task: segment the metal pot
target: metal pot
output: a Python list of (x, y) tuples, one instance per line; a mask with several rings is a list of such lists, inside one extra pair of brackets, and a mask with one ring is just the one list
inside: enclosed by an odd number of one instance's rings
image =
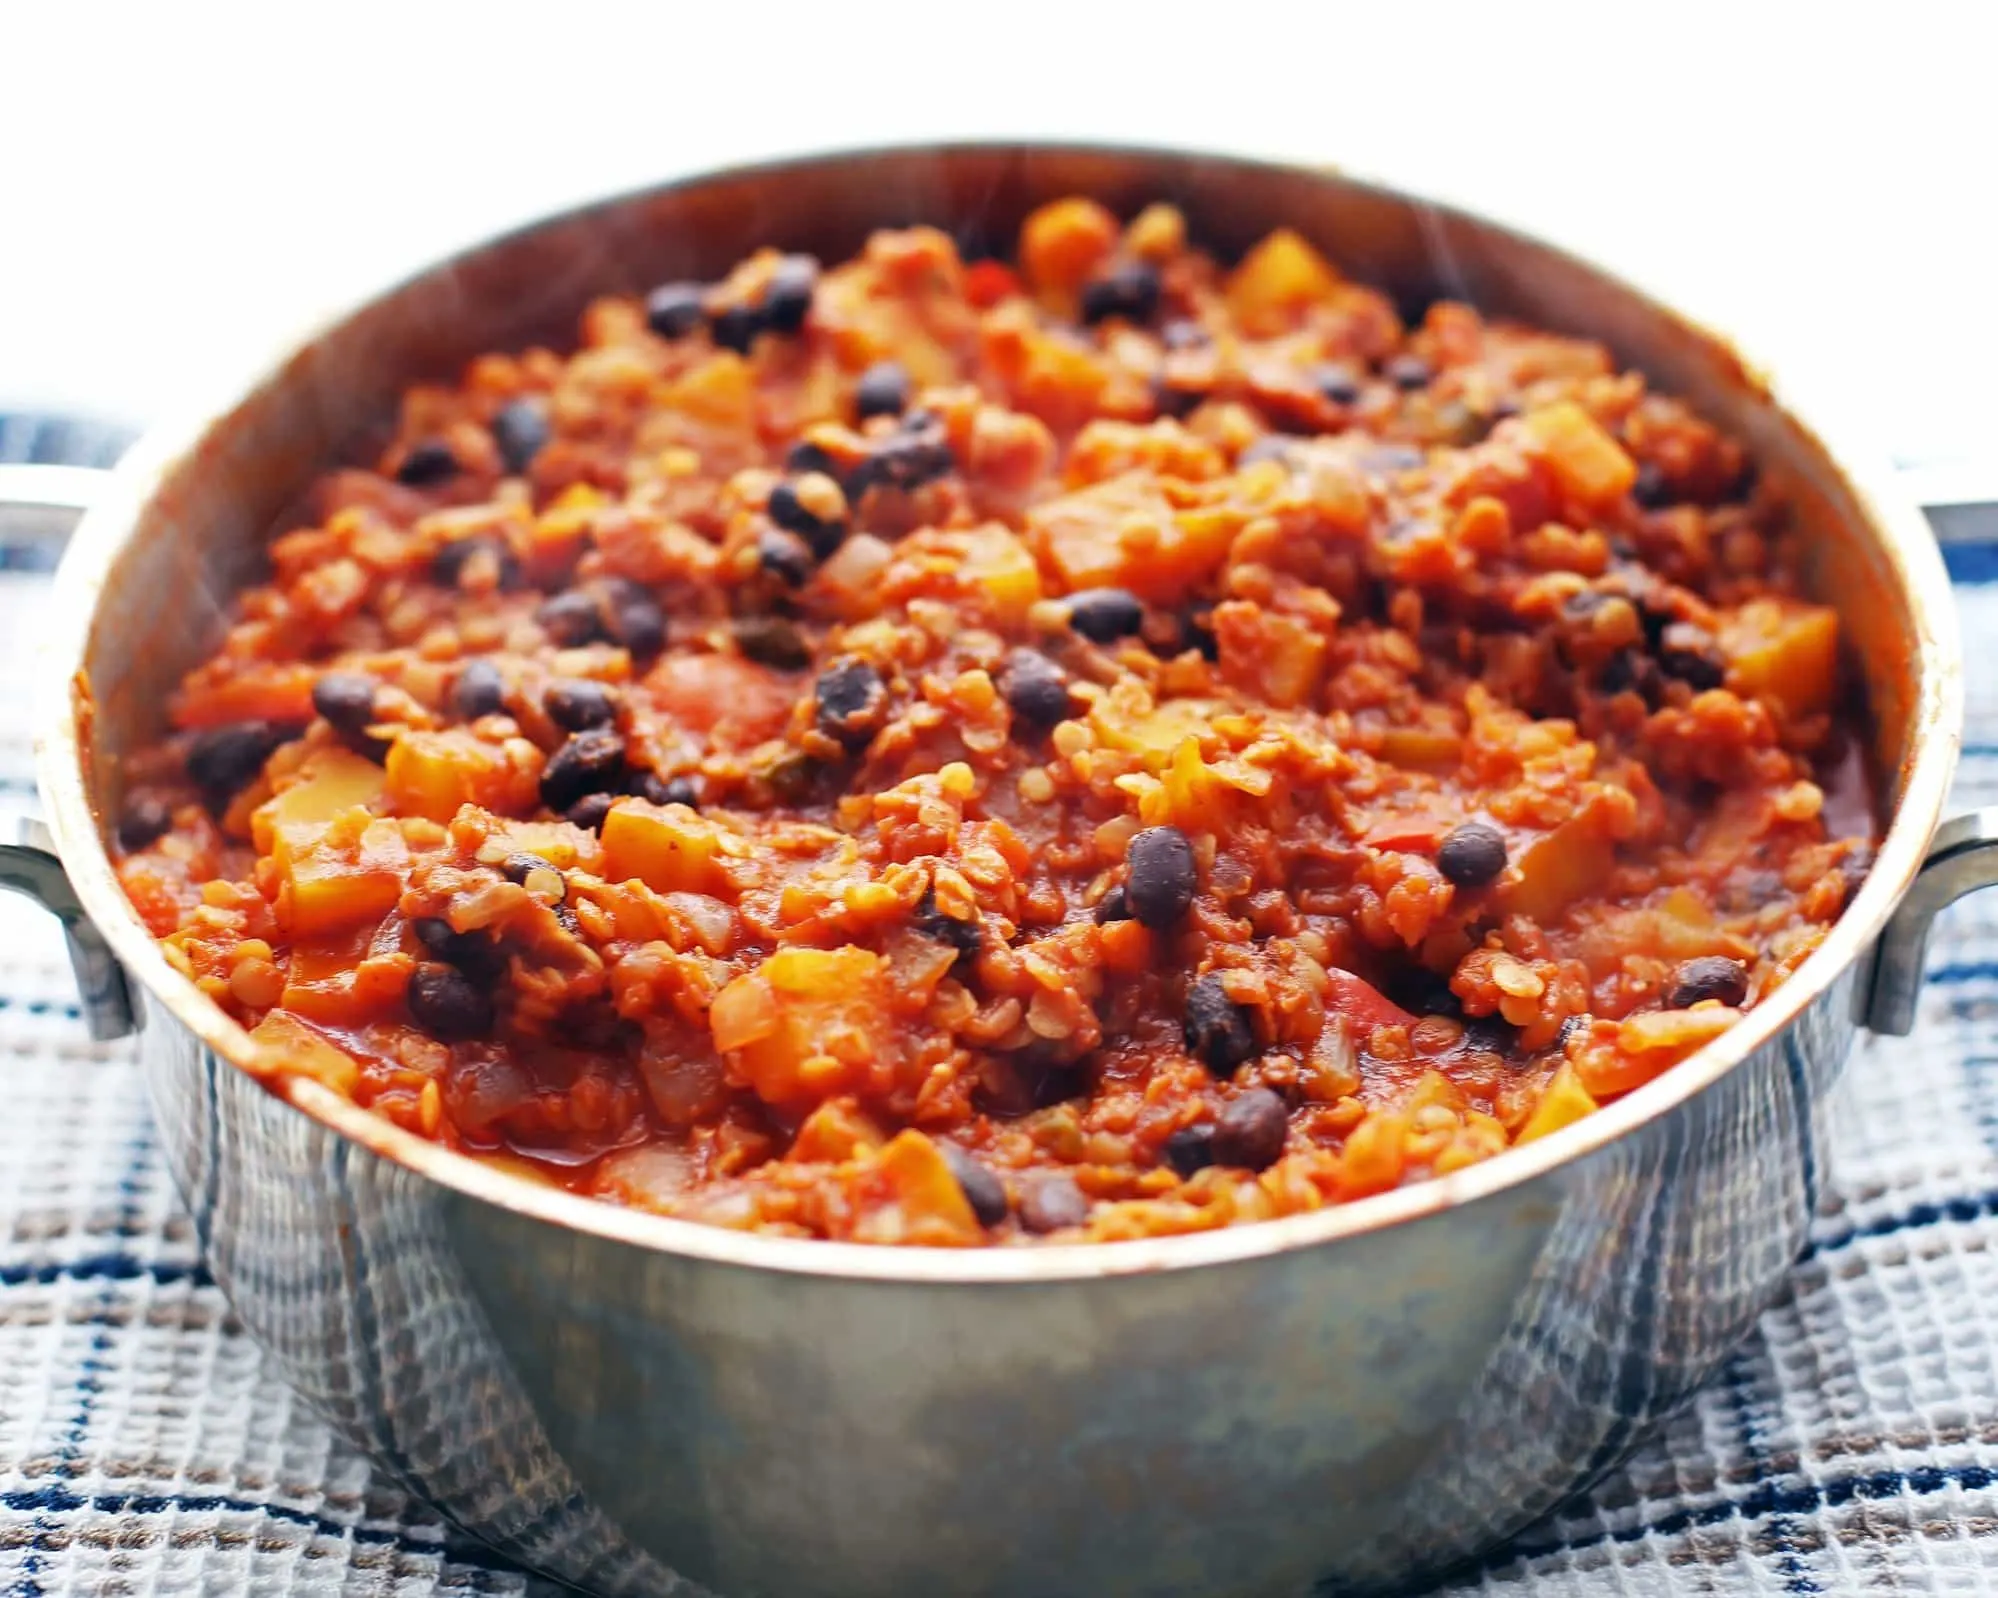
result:
[[(1398, 1585), (1485, 1551), (1592, 1480), (1700, 1385), (1751, 1327), (1800, 1251), (1825, 1172), (1824, 1101), (1857, 1029), (1908, 1030), (1929, 921), (1942, 904), (1998, 876), (1998, 812), (1936, 826), (1959, 746), (1962, 685), (1951, 598), (1938, 552), (1915, 510), (1828, 445), (1723, 343), (1616, 278), (1492, 223), (1338, 175), (1197, 154), (1013, 145), (854, 153), (724, 173), (594, 205), (486, 244), (366, 302), (193, 424), (156, 434), (125, 461), (76, 535), (58, 579), (43, 670), (39, 777), (51, 835), (0, 846), (0, 881), (35, 894), (67, 921), (96, 1034), (136, 1031), (174, 1167), (218, 1282), (291, 1382), (369, 1454), (458, 1524), (528, 1566), (601, 1592), (766, 1595), (1300, 1593)], [(1868, 695), (1886, 841), (1854, 905), (1791, 981), (1703, 1053), (1573, 1127), (1451, 1176), (1315, 1213), (1216, 1233), (1118, 1244), (943, 1253), (770, 1238), (641, 1215), (531, 1185), (422, 1141), (308, 1083), (262, 1081), (247, 1037), (168, 966), (117, 887), (100, 832), (119, 800), (121, 758), (158, 731), (167, 687), (208, 648), (273, 525), (316, 471), (354, 447), (410, 381), (449, 375), (478, 350), (561, 338), (587, 295), (716, 271), (762, 242), (844, 256), (875, 226), (927, 219), (1003, 243), (1031, 205), (1077, 191), (1122, 208), (1169, 196), (1222, 252), (1287, 222), (1410, 304), (1441, 294), (1596, 338), (1744, 439), (1814, 533), (1809, 586), (1838, 607)]]

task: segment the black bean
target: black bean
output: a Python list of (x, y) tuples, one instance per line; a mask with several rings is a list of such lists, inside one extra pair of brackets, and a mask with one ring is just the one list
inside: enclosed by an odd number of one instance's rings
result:
[(1126, 902), (1135, 918), (1152, 929), (1163, 930), (1175, 926), (1190, 909), (1197, 887), (1197, 871), (1193, 849), (1184, 832), (1174, 826), (1155, 826), (1136, 833), (1127, 847), (1128, 876), (1125, 886)]
[(481, 1037), (490, 1031), (495, 1015), (489, 992), (453, 966), (437, 962), (419, 965), (409, 979), (405, 999), (412, 1018), (434, 1036), (446, 1042)]
[(1503, 1055), (1509, 1055), (1518, 1039), (1518, 1029), (1499, 1015), (1466, 1018), (1460, 1043), (1464, 1049)]
[(1161, 378), (1154, 378), (1151, 390), (1155, 409), (1160, 416), (1181, 420), (1190, 414), (1209, 396), (1199, 388), (1177, 386)]
[(1265, 1169), (1281, 1158), (1288, 1132), (1288, 1110), (1282, 1098), (1269, 1088), (1255, 1087), (1241, 1094), (1224, 1107), (1216, 1122), (1212, 1144), (1213, 1159), (1217, 1164), (1257, 1171)]
[(210, 728), (194, 735), (188, 746), (184, 764), (188, 775), (212, 805), (225, 802), (259, 775), (267, 758), (288, 737), (285, 729), (266, 721), (248, 721)]
[(920, 935), (955, 949), (960, 959), (976, 957), (983, 947), (984, 938), (982, 925), (976, 918), (962, 919), (947, 915), (937, 907), (933, 889), (927, 889), (911, 913), (911, 928)]
[(1556, 1046), (1564, 1050), (1578, 1038), (1586, 1036), (1592, 1026), (1592, 1018), (1586, 1014), (1566, 1016), (1562, 1022), (1556, 1038)]
[(509, 855), (502, 863), (502, 872), (509, 881), (527, 888), (535, 897), (550, 905), (564, 902), (567, 894), (567, 883), (561, 872), (541, 856), (525, 852)]
[(1219, 660), (1218, 638), (1213, 628), (1212, 607), (1201, 606), (1192, 610), (1181, 618), (1181, 631), (1185, 647), (1190, 647), (1211, 663)]
[(1364, 390), (1364, 378), (1354, 367), (1344, 362), (1328, 362), (1316, 368), (1312, 374), (1312, 381), (1318, 390), (1327, 400), (1340, 405), (1352, 405), (1361, 398)]
[(1639, 465), (1631, 490), (1633, 500), (1641, 507), (1647, 509), (1661, 509), (1672, 502), (1671, 486), (1662, 469), (1654, 462), (1646, 461)]
[(1209, 335), (1203, 325), (1194, 320), (1181, 318), (1167, 322), (1160, 330), (1160, 339), (1166, 349), (1174, 351), (1185, 351), (1202, 347), (1209, 342)]
[(669, 632), (666, 614), (656, 598), (637, 584), (621, 584), (613, 586), (602, 608), (603, 623), (610, 638), (623, 646), (634, 656), (644, 659), (657, 655), (665, 646)]
[(117, 830), (118, 842), (128, 852), (141, 850), (166, 833), (172, 824), (172, 809), (157, 797), (140, 794), (128, 798), (121, 812)]
[(694, 331), (703, 320), (706, 291), (702, 284), (686, 281), (675, 281), (657, 286), (646, 297), (646, 316), (648, 325), (655, 334), (668, 339), (678, 339)]
[(795, 534), (807, 542), (815, 554), (822, 558), (832, 552), (844, 539), (847, 529), (845, 522), (840, 518), (826, 519), (813, 512), (802, 500), (796, 484), (782, 481), (772, 489), (766, 504), (766, 513), (778, 527)]
[(799, 670), (811, 664), (811, 648), (794, 622), (785, 617), (759, 614), (737, 617), (731, 628), (738, 650), (747, 658), (780, 670)]
[(582, 589), (573, 589), (551, 596), (536, 609), (535, 619), (556, 645), (563, 647), (576, 647), (596, 641), (602, 636), (602, 618), (595, 597)]
[(1022, 647), (1012, 651), (1000, 676), (999, 686), (1016, 719), (1030, 728), (1045, 729), (1068, 717), (1072, 707), (1066, 676), (1045, 656), (1037, 651)]
[(721, 307), (709, 315), (708, 326), (710, 337), (717, 346), (740, 353), (748, 353), (757, 335), (765, 327), (761, 307), (745, 305)]
[(1723, 1005), (1736, 1006), (1742, 1003), (1748, 993), (1748, 975), (1742, 963), (1729, 957), (1714, 955), (1689, 959), (1678, 966), (1674, 974), (1674, 985), (1667, 1000), (1667, 1009), (1683, 1009), (1705, 1000), (1716, 1000)]
[(1125, 889), (1121, 884), (1110, 888), (1098, 902), (1093, 911), (1093, 919), (1099, 926), (1130, 920), (1131, 916)]
[(1570, 595), (1562, 602), (1561, 611), (1563, 618), (1572, 621), (1587, 621), (1601, 611), (1608, 602), (1610, 596), (1598, 590), (1585, 588)]
[(767, 283), (762, 300), (762, 311), (767, 326), (774, 331), (791, 335), (801, 329), (811, 308), (820, 270), (818, 261), (810, 255), (794, 254), (785, 256), (778, 262)]
[(1497, 878), (1506, 867), (1508, 854), (1505, 838), (1496, 828), (1484, 822), (1468, 821), (1453, 829), (1441, 842), (1436, 857), (1438, 869), (1447, 880), (1460, 887), (1473, 888), (1485, 886)]
[(460, 469), (458, 460), (449, 445), (441, 440), (431, 439), (417, 442), (406, 452), (395, 474), (398, 481), (407, 486), (417, 487), (432, 486), (454, 477)]
[(1165, 1160), (1182, 1179), (1189, 1178), (1215, 1162), (1213, 1149), (1215, 1130), (1212, 1125), (1203, 1124), (1177, 1130), (1168, 1136), (1162, 1147)]
[[(648, 791), (647, 797), (655, 803), (663, 805), (678, 804), (693, 809), (699, 809), (701, 796), (699, 785), (693, 777), (682, 774), (670, 778), (659, 784), (657, 791)], [(654, 777), (657, 782), (656, 774), (647, 774)]]
[(1418, 390), (1428, 385), (1434, 378), (1434, 370), (1428, 362), (1417, 355), (1404, 353), (1391, 358), (1383, 366), (1383, 375), (1398, 388), (1407, 391)]
[(500, 588), (515, 588), (519, 581), (519, 564), (511, 549), (500, 539), (487, 535), (474, 535), (443, 544), (433, 558), (431, 568), (433, 580), (446, 587), (458, 587), (466, 569), (477, 556), (489, 556), (495, 564)]
[(849, 656), (831, 663), (820, 673), (814, 688), (816, 722), (820, 729), (854, 749), (870, 741), (885, 711), (888, 689), (878, 670), (868, 661)]
[(1096, 642), (1106, 643), (1139, 632), (1144, 616), (1142, 604), (1134, 594), (1122, 588), (1101, 587), (1079, 591), (1068, 596), (1067, 607), (1070, 624), (1075, 631)]
[(616, 797), (610, 793), (600, 792), (586, 795), (568, 808), (564, 817), (571, 823), (588, 831), (600, 831)]
[(362, 735), (374, 717), (374, 702), (379, 685), (374, 678), (359, 673), (329, 672), (321, 675), (315, 682), (312, 693), (313, 707), (335, 730), (348, 735)]
[(778, 528), (766, 528), (759, 533), (756, 546), (759, 566), (790, 587), (800, 587), (810, 580), (815, 566), (814, 554), (809, 544), (798, 535)]
[(1120, 318), (1133, 322), (1147, 322), (1157, 310), (1162, 285), (1157, 269), (1148, 262), (1127, 262), (1115, 266), (1102, 275), (1084, 284), (1080, 298), (1080, 318), (1084, 324), (1093, 324), (1111, 318)]
[(594, 728), (574, 734), (547, 762), (540, 781), (540, 795), (549, 809), (563, 813), (588, 793), (614, 789), (622, 782), (624, 771), (624, 749), (622, 737), (611, 728)]
[(854, 469), (848, 491), (854, 498), (877, 486), (907, 493), (955, 470), (956, 462), (940, 429), (912, 429), (909, 418), (905, 418), (904, 429), (876, 443), (866, 458)]
[(504, 969), (504, 960), (496, 940), (482, 932), (458, 932), (442, 917), (418, 917), (410, 925), (419, 940), (437, 959), (483, 980), (491, 980)]
[(1004, 1185), (992, 1170), (953, 1142), (940, 1139), (937, 1146), (977, 1220), (984, 1226), (994, 1226), (1006, 1219), (1010, 1206)]
[(464, 663), (456, 677), (451, 693), (451, 709), (461, 720), (470, 721), (505, 710), (506, 692), (504, 679), (497, 666), (488, 659), (476, 658)]
[(1633, 690), (1650, 700), (1655, 699), (1661, 682), (1661, 675), (1655, 662), (1647, 655), (1636, 649), (1619, 651), (1604, 663), (1598, 676), (1598, 687), (1601, 692), (1611, 695)]
[(878, 415), (898, 415), (906, 409), (911, 397), (911, 382), (908, 372), (897, 362), (885, 359), (870, 366), (859, 378), (855, 392), (856, 419), (863, 421)]
[(496, 446), (510, 473), (524, 473), (551, 437), (551, 427), (545, 403), (533, 398), (521, 398), (508, 403), (492, 419), (491, 430)]
[(1038, 1179), (1026, 1186), (1020, 1205), (1020, 1220), (1026, 1230), (1039, 1234), (1050, 1233), (1086, 1224), (1090, 1211), (1090, 1203), (1072, 1178), (1065, 1175), (1050, 1175)]
[(559, 679), (548, 685), (543, 696), (543, 707), (550, 719), (565, 730), (574, 732), (615, 722), (618, 709), (618, 695), (602, 683), (587, 679)]
[(785, 457), (784, 468), (787, 472), (800, 475), (810, 472), (819, 472), (831, 476), (837, 481), (841, 477), (837, 463), (823, 447), (808, 440), (799, 440), (790, 447)]
[(1183, 1028), (1187, 1050), (1217, 1074), (1228, 1075), (1258, 1053), (1252, 1018), (1248, 1009), (1230, 999), (1218, 975), (1209, 973), (1196, 977), (1188, 986), (1185, 1001)]
[(1461, 1007), (1450, 987), (1447, 977), (1419, 964), (1392, 969), (1377, 986), (1397, 1005), (1418, 1016), (1436, 1015), (1454, 1017), (1460, 1014)]
[(1685, 682), (1697, 691), (1720, 687), (1725, 677), (1725, 663), (1711, 634), (1693, 623), (1672, 622), (1662, 630), (1657, 653), (1658, 664), (1665, 674)]

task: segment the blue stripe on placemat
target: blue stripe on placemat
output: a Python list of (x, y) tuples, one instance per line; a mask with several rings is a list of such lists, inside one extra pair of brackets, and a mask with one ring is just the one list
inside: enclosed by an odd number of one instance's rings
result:
[(1964, 585), (1983, 585), (1998, 581), (1998, 542), (1976, 541), (1938, 541), (1945, 566), (1953, 583)]

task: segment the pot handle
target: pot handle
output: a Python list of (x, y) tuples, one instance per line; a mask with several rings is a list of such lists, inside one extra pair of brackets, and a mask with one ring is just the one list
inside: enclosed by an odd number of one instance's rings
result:
[[(55, 915), (64, 927), (84, 1019), (93, 1039), (111, 1040), (133, 1032), (135, 1021), (125, 977), (106, 941), (85, 914), (42, 822), (29, 814), (0, 814), (0, 887), (25, 894)], [(86, 510), (106, 474), (90, 468), (36, 464), (0, 465), (0, 546), (59, 547), (80, 514)]]
[(1987, 808), (1950, 819), (1937, 831), (1923, 866), (1883, 930), (1877, 944), (1861, 1020), (1873, 1033), (1905, 1037), (1912, 1029), (1925, 972), (1925, 961), (1935, 916), (1966, 893), (1998, 883), (1998, 808)]
[(136, 1029), (125, 975), (102, 935), (87, 916), (41, 821), (29, 816), (0, 817), (0, 887), (26, 894), (56, 916), (63, 924), (84, 1018), (93, 1039), (105, 1041), (123, 1037)]

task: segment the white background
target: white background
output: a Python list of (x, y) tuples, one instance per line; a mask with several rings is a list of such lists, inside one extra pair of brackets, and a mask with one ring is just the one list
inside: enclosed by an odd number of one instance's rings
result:
[(108, 5), (0, 3), (0, 402), (40, 401), (141, 421), (251, 361), (341, 301), (491, 228), (582, 197), (737, 158), (848, 143), (1004, 133), (1149, 138), (1332, 161), (1484, 208), (1629, 270), (1732, 333), (1787, 383), (1872, 419), (1884, 449), (1967, 456), (1998, 443), (1998, 70), (1992, 9), (1976, 4), (1476, 4), (1050, 6), (958, 0), (894, 7), (713, 0), (708, 5)]

